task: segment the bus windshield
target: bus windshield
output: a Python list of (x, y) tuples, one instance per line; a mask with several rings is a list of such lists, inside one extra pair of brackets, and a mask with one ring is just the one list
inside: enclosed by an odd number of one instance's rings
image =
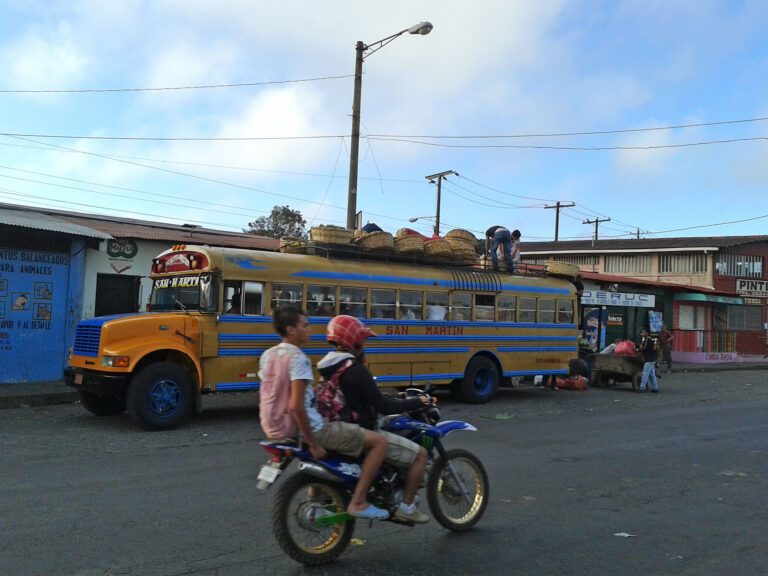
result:
[(190, 310), (204, 312), (216, 312), (218, 297), (218, 282), (216, 277), (210, 274), (194, 274), (160, 278), (155, 278), (150, 299), (149, 311), (180, 311)]

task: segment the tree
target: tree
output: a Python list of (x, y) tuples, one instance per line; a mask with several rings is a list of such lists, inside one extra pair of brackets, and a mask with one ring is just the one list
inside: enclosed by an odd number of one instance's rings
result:
[(272, 210), (270, 215), (261, 217), (249, 223), (249, 233), (257, 235), (275, 238), (291, 237), (304, 239), (307, 238), (306, 221), (299, 211), (291, 209), (288, 205), (284, 206), (275, 206)]

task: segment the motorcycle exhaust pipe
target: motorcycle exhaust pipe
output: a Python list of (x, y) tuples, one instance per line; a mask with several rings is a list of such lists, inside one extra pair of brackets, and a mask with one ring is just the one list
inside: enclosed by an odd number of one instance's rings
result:
[(300, 462), (298, 466), (298, 470), (329, 481), (339, 482), (339, 478), (322, 465), (312, 462)]

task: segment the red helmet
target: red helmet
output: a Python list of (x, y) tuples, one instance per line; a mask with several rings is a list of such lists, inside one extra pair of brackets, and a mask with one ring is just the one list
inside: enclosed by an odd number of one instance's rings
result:
[(336, 344), (347, 348), (351, 350), (355, 350), (362, 347), (364, 339), (368, 337), (376, 337), (376, 333), (371, 330), (357, 318), (347, 315), (339, 315), (330, 320), (327, 326), (326, 331), (327, 340)]

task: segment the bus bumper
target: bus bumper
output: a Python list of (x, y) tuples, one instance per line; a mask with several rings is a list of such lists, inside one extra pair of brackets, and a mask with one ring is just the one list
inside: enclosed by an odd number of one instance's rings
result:
[(124, 396), (127, 390), (130, 374), (107, 374), (100, 372), (84, 370), (76, 368), (68, 367), (65, 371), (64, 379), (66, 385), (79, 390), (97, 393), (104, 395), (117, 396)]

